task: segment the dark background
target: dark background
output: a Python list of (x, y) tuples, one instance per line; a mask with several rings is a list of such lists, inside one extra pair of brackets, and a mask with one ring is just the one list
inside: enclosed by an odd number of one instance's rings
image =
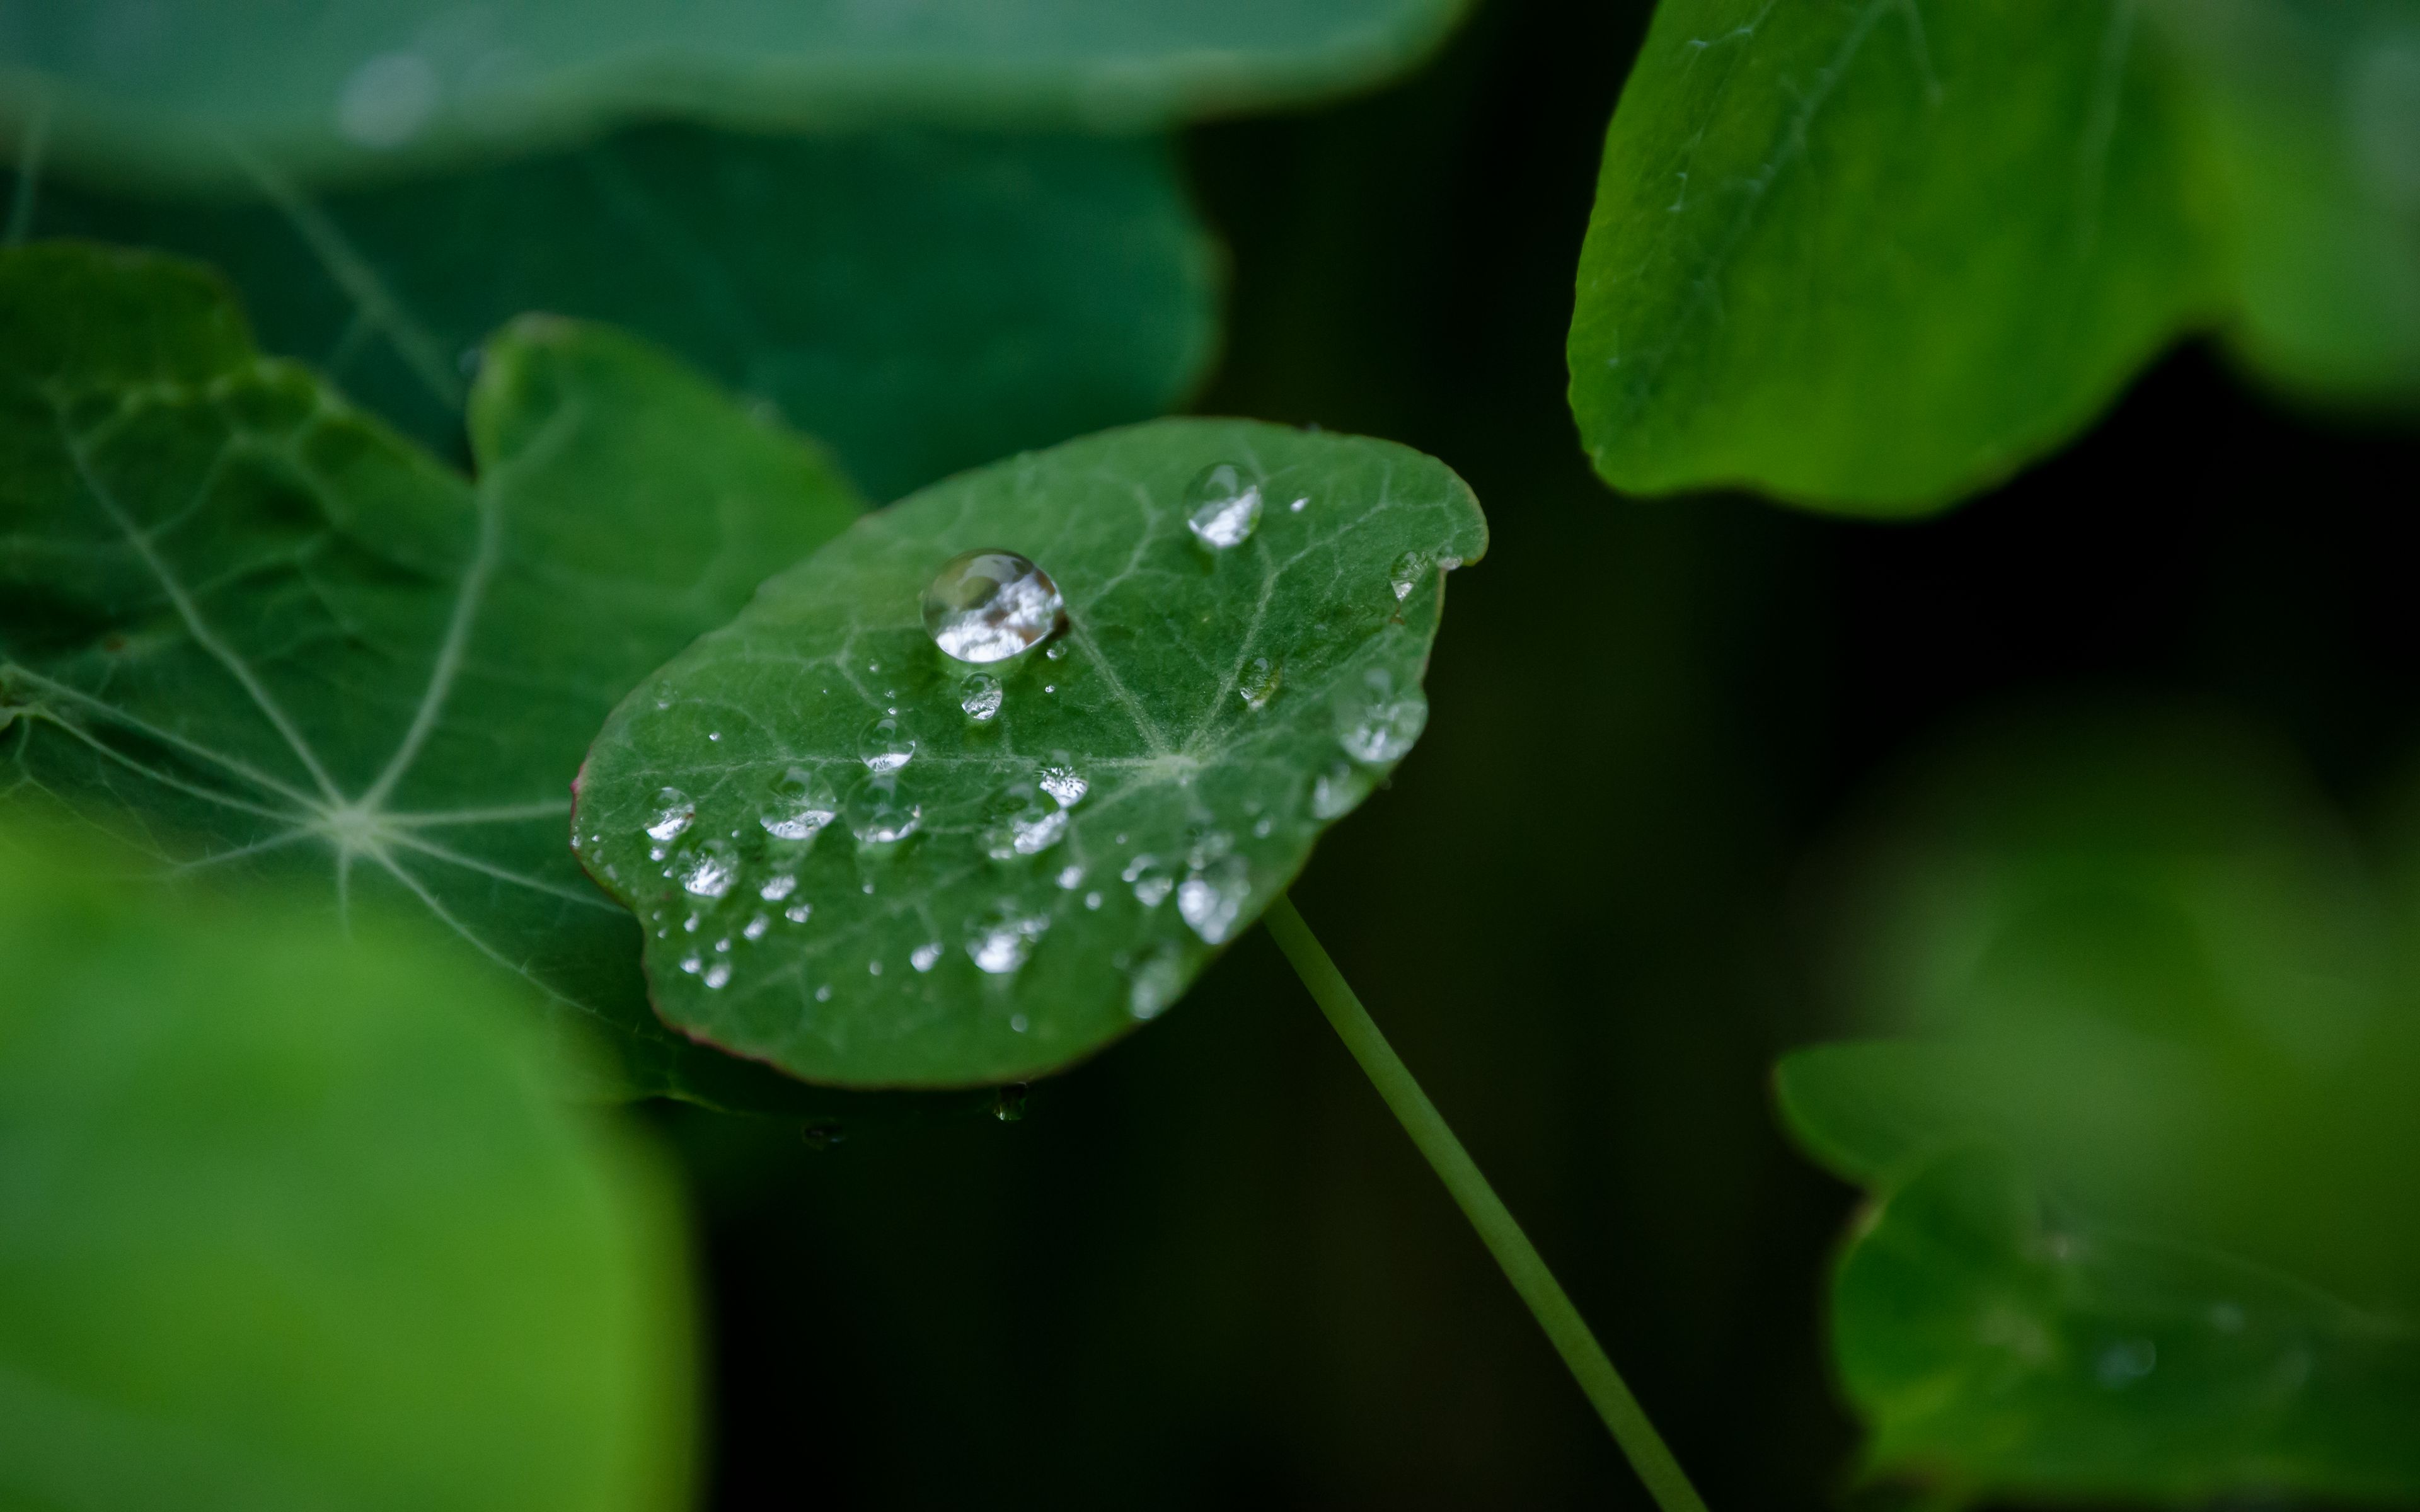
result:
[[(2290, 739), (2357, 817), (2415, 754), (2412, 436), (2329, 426), (2253, 393), (2207, 347), (2171, 354), (2078, 445), (1933, 524), (1839, 523), (1732, 497), (1622, 501), (1591, 479), (1563, 403), (1563, 338), (1603, 131), (1644, 21), (1644, 6), (1493, 0), (1436, 62), (1402, 86), (1335, 109), (1199, 130), (1187, 141), (1198, 196), (1234, 256), (1227, 357), (1198, 408), (1382, 435), (1436, 454), (1475, 486), (1496, 532), (1489, 558), (1453, 578), (1426, 737), (1395, 781), (1325, 845), (1295, 894), (1308, 918), (1559, 1273), (1716, 1509), (1820, 1506), (1848, 1484), (1856, 1441), (1823, 1367), (1822, 1287), (1853, 1196), (1793, 1156), (1775, 1130), (1765, 1083), (1775, 1052), (1826, 1032), (1807, 968), (1807, 863), (1891, 766), (1966, 716), (2013, 698), (2102, 696), (2215, 702)], [(1251, 933), (1165, 1022), (1034, 1092), (1024, 1122), (941, 1125), (813, 1149), (792, 1129), (667, 1110), (705, 1218), (715, 1505), (766, 1507), (1624, 1507), (1649, 1504), (1555, 1355), (1265, 937)]]

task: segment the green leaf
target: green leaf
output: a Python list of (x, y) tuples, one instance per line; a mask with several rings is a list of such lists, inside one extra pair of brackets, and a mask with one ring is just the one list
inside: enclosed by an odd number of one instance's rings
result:
[(513, 993), (365, 919), (358, 944), (335, 935), (315, 902), (177, 899), (93, 872), (90, 841), (66, 853), (11, 814), (0, 871), (0, 1504), (111, 1511), (319, 1508), (671, 1509), (687, 1504), (692, 1362), (678, 1212), (666, 1171), (648, 1149), (568, 1110)]
[(1406, 66), (1437, 41), (1462, 8), (1452, 0), (940, 0), (914, 6), (724, 0), (674, 7), (636, 0), (578, 6), (530, 0), (470, 10), (427, 0), (265, 6), (103, 0), (14, 21), (0, 81), (0, 119), (14, 136), (43, 129), (62, 157), (155, 176), (225, 179), (239, 153), (310, 177), (358, 172), (568, 139), (630, 118), (678, 116), (764, 130), (908, 118), (1074, 124), (1127, 130), (1311, 98), (1374, 81)]
[(467, 361), (485, 334), (527, 310), (609, 321), (660, 344), (830, 442), (857, 481), (881, 499), (1010, 452), (1164, 412), (1199, 378), (1215, 347), (1216, 252), (1186, 201), (1167, 141), (903, 131), (827, 138), (771, 138), (659, 125), (571, 151), (465, 173), (313, 194), (269, 175), (267, 198), (229, 203), (116, 196), (45, 179), (30, 189), (19, 229), (157, 247), (210, 261), (235, 281), (269, 350), (316, 363), (352, 398), (449, 456), (461, 448)]
[(2190, 125), (2132, 0), (2047, 6), (2022, 0), (1923, 7), (1905, 0), (1664, 0), (1612, 123), (1580, 271), (1570, 350), (1573, 409), (1599, 473), (1634, 493), (1744, 484), (1812, 506), (1882, 516), (1938, 509), (2061, 442), (2105, 405), (2139, 363), (2217, 305), (2219, 270), (2206, 250), (2211, 208), (2195, 201)]
[(2233, 245), (2240, 314), (2234, 338), (2263, 374), (2289, 389), (2338, 406), (2409, 408), (2420, 400), (2420, 17), (2407, 0), (2178, 0), (2158, 12), (2194, 67), (2218, 174), (2233, 210)]
[(2046, 1210), (2015, 1165), (1985, 1151), (1947, 1152), (1889, 1195), (1847, 1249), (1833, 1286), (1833, 1330), (1843, 1384), (1875, 1431), (1866, 1459), (1874, 1473), (1919, 1474), (2006, 1497), (2125, 1497), (2190, 1504), (2246, 1488), (2381, 1501), (2420, 1494), (2420, 1335), (2273, 1273), (2199, 1249), (2149, 1239)]
[(629, 918), (588, 885), (567, 850), (568, 781), (603, 715), (648, 669), (739, 607), (764, 574), (813, 548), (856, 515), (857, 501), (815, 450), (744, 412), (659, 352), (614, 333), (552, 319), (525, 320), (492, 342), (470, 400), (475, 486), (400, 441), (294, 364), (256, 356), (225, 288), (190, 264), (47, 244), (0, 255), (0, 765), (7, 784), (138, 827), (160, 858), (186, 875), (261, 871), (316, 876), (334, 929), (360, 903), (426, 911), (500, 973), (534, 986), (560, 1013), (609, 1026), (620, 1050), (619, 1090), (670, 1092), (726, 1105), (783, 1104), (780, 1079), (690, 1045), (648, 1014)]
[[(1440, 464), (1392, 444), (1234, 421), (1182, 420), (1116, 430), (952, 479), (861, 521), (636, 690), (604, 727), (582, 777), (575, 827), (589, 872), (642, 917), (657, 1010), (688, 1031), (820, 1083), (947, 1087), (1027, 1076), (1068, 1065), (1157, 1012), (1290, 882), (1317, 837), (1402, 756), (1426, 715), (1419, 683), (1442, 609), (1443, 571), (1483, 551), (1486, 526), (1467, 488)], [(980, 671), (942, 656), (920, 616), (920, 596), (954, 554), (990, 547), (1025, 553), (1056, 579), (1067, 626), (1048, 646)], [(1213, 552), (1187, 530), (1195, 480), (1223, 463), (1259, 492), (1259, 529), (1240, 545)]]

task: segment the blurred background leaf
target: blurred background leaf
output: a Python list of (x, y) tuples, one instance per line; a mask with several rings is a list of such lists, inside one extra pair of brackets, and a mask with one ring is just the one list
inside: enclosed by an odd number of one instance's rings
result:
[(672, 116), (755, 128), (826, 127), (909, 118), (1140, 127), (1332, 93), (1396, 72), (1435, 44), (1457, 16), (1460, 0), (942, 0), (922, 5), (844, 0), (711, 0), (696, 6), (638, 0), (579, 7), (528, 0), (465, 8), (420, 0), (293, 5), (88, 0), (66, 8), (11, 4), (0, 19), (11, 65), (0, 85), (0, 122), (17, 142), (38, 137), (71, 162), (161, 178), (239, 180), (248, 160), (290, 175), (332, 175), (557, 142), (634, 118)]
[(315, 363), (349, 396), (449, 457), (465, 455), (462, 410), (479, 342), (528, 310), (607, 321), (657, 342), (835, 448), (852, 477), (876, 500), (1008, 453), (1164, 411), (1197, 384), (1215, 348), (1219, 258), (1186, 199), (1165, 140), (905, 130), (820, 137), (772, 137), (658, 124), (571, 150), (446, 176), (312, 193), (272, 176), (259, 199), (142, 198), (35, 176), (17, 177), (17, 235), (75, 236), (159, 248), (209, 261), (235, 283), (268, 350)]
[(351, 942), (331, 931), (323, 904), (272, 894), (205, 901), (160, 892), (86, 837), (40, 832), (14, 812), (0, 853), (0, 1500), (10, 1505), (89, 1509), (469, 1508), (666, 1511), (689, 1504), (694, 1395), (684, 1242), (671, 1176), (651, 1147), (565, 1104), (559, 1062), (537, 1043), (527, 1011), (494, 980), (369, 919)]

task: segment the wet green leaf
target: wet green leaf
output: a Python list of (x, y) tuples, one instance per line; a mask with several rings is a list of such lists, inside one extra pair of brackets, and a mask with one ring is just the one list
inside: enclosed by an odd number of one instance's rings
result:
[(659, 125), (568, 152), (470, 172), (311, 194), (271, 177), (267, 199), (224, 202), (115, 196), (45, 177), (26, 199), (20, 230), (157, 247), (210, 261), (237, 284), (267, 350), (315, 363), (349, 396), (450, 456), (460, 453), (469, 362), (485, 334), (528, 310), (608, 321), (660, 344), (830, 443), (854, 477), (878, 499), (1011, 452), (1166, 411), (1199, 377), (1215, 346), (1216, 253), (1186, 202), (1166, 141), (902, 131), (826, 138), (775, 138)]
[(1847, 1249), (1833, 1285), (1833, 1328), (1842, 1381), (1873, 1432), (1866, 1461), (1877, 1473), (1919, 1475), (2002, 1498), (2121, 1497), (2186, 1504), (2249, 1489), (2379, 1501), (2420, 1494), (2420, 1336), (2408, 1326), (2353, 1308), (2283, 1275), (2205, 1249), (2149, 1239), (2045, 1208), (2015, 1165), (1985, 1151), (1945, 1153), (1887, 1196)]
[(1923, 7), (1898, 0), (1664, 0), (1612, 123), (1580, 273), (1571, 342), (1572, 404), (1598, 471), (1616, 487), (1640, 492), (1745, 484), (1806, 504), (1869, 515), (1938, 509), (2060, 442), (2103, 407), (2141, 362), (2218, 305), (2218, 266), (2207, 249), (2211, 209), (2196, 200), (2191, 132), (2137, 5), (2126, 0), (2047, 6), (2018, 0)]
[(23, 814), (10, 814), (0, 867), (0, 1502), (13, 1507), (268, 1512), (322, 1508), (673, 1509), (686, 1504), (693, 1392), (681, 1236), (667, 1173), (647, 1150), (568, 1110), (515, 993), (365, 918), (359, 942), (328, 929), (323, 905), (299, 899), (195, 900), (95, 874), (89, 841), (70, 856), (28, 836)]
[[(1156, 1013), (1288, 884), (1324, 826), (1358, 802), (1416, 738), (1427, 708), (1419, 685), (1443, 605), (1443, 571), (1485, 548), (1485, 524), (1466, 487), (1440, 464), (1396, 445), (1243, 422), (1186, 420), (1116, 430), (949, 480), (858, 523), (641, 687), (609, 721), (583, 771), (575, 825), (590, 872), (641, 916), (658, 1011), (694, 1034), (816, 1081), (871, 1086), (948, 1086), (1024, 1077), (1067, 1065)], [(979, 669), (943, 656), (922, 618), (921, 596), (954, 554), (989, 547), (1025, 553), (1064, 596), (1066, 628), (1047, 645)], [(1189, 520), (1218, 536), (1247, 517), (1246, 487), (1260, 510), (1257, 531), (1222, 551), (1197, 539)]]
[(48, 244), (0, 254), (0, 781), (139, 829), (180, 873), (298, 872), (318, 878), (334, 929), (356, 902), (426, 911), (499, 971), (535, 987), (561, 1013), (611, 1026), (622, 1055), (620, 1088), (748, 1104), (788, 1097), (779, 1078), (689, 1045), (647, 1012), (629, 918), (588, 885), (566, 848), (569, 779), (603, 715), (648, 669), (738, 608), (763, 575), (810, 550), (857, 514), (857, 501), (813, 447), (742, 412), (668, 358), (622, 335), (552, 319), (524, 321), (491, 342), (469, 404), (480, 480), (470, 484), (353, 409), (301, 367), (256, 355), (225, 290), (191, 264)]
[(917, 5), (731, 0), (671, 7), (636, 0), (583, 5), (525, 0), (471, 9), (426, 0), (233, 6), (193, 0), (101, 0), (12, 17), (0, 83), (0, 120), (13, 136), (42, 130), (61, 156), (163, 177), (226, 178), (239, 153), (307, 176), (350, 173), (565, 139), (631, 118), (678, 116), (762, 130), (918, 119), (1136, 128), (1318, 96), (1376, 80), (1409, 64), (1441, 37), (1461, 8), (1456, 0), (943, 0)]
[(2354, 407), (2411, 407), (2420, 400), (2420, 14), (2405, 0), (2170, 0), (2159, 11), (2194, 70), (2220, 181), (2230, 208), (2240, 314), (2233, 336), (2264, 375), (2314, 399)]

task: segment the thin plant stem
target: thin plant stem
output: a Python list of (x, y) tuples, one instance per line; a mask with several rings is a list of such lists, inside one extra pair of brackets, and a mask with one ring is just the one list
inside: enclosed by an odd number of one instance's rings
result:
[(1280, 896), (1264, 916), (1271, 933), (1355, 1058), (1443, 1182), (1556, 1349), (1663, 1512), (1706, 1512), (1705, 1504), (1543, 1259), (1378, 1027), (1288, 898)]

